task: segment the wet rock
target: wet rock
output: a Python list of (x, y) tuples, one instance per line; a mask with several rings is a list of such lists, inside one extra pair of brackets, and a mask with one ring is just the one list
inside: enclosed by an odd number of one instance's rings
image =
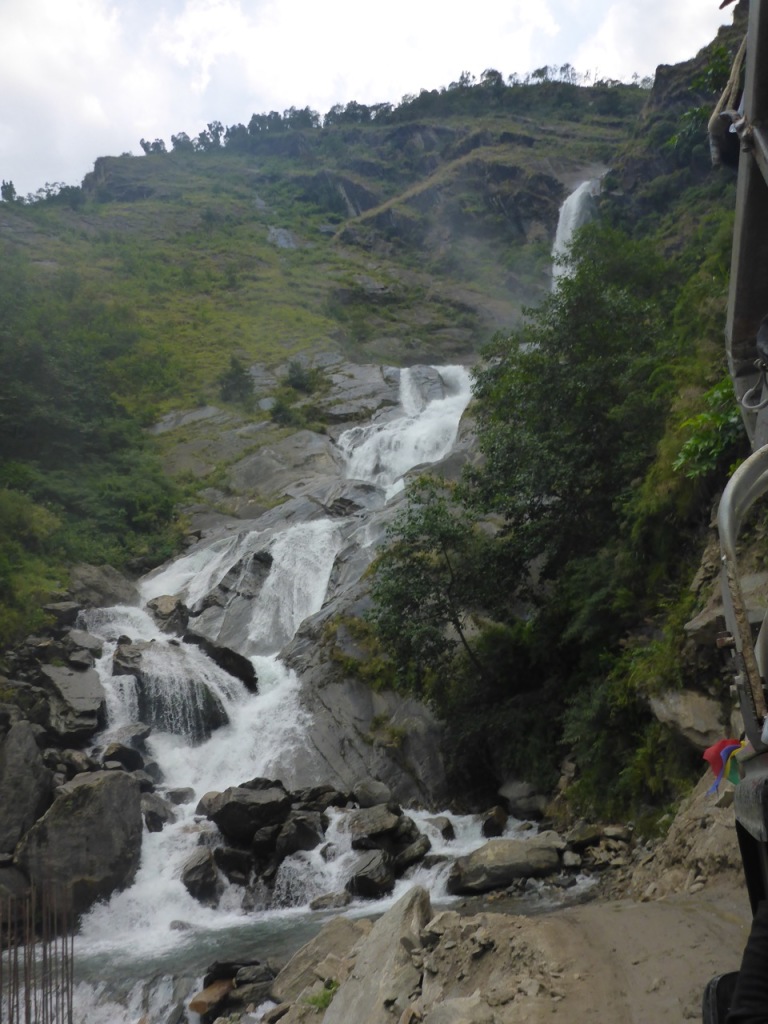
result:
[(351, 834), (353, 848), (367, 848), (366, 841), (370, 839), (377, 840), (387, 833), (392, 833), (398, 826), (400, 819), (400, 815), (392, 812), (389, 805), (383, 804), (354, 811), (348, 814), (345, 821), (346, 827)]
[(352, 902), (352, 897), (350, 893), (345, 890), (337, 892), (325, 894), (314, 899), (310, 902), (309, 906), (311, 910), (319, 910), (340, 909), (348, 905)]
[(141, 797), (141, 810), (144, 822), (149, 832), (161, 832), (165, 825), (176, 821), (176, 816), (169, 804), (158, 795), (154, 793), (143, 793)]
[(168, 595), (161, 595), (147, 602), (147, 608), (150, 612), (162, 631), (168, 633), (180, 636), (187, 627), (189, 619), (189, 610), (179, 597)]
[(441, 836), (446, 841), (452, 841), (456, 838), (454, 826), (448, 817), (442, 816), (432, 817), (427, 819), (428, 823), (438, 830)]
[(483, 817), (481, 829), (483, 836), (487, 838), (497, 837), (503, 834), (507, 824), (508, 818), (507, 812), (501, 806), (495, 806), (488, 811)]
[(292, 811), (278, 833), (275, 844), (275, 853), (281, 860), (290, 855), (299, 851), (307, 851), (315, 848), (324, 840), (327, 820), (320, 812)]
[(352, 895), (367, 898), (379, 898), (391, 892), (394, 886), (395, 877), (392, 858), (384, 850), (372, 850), (359, 859), (352, 869), (351, 876), (346, 884), (346, 888)]
[(251, 842), (256, 832), (263, 827), (283, 823), (291, 809), (291, 797), (283, 788), (274, 785), (268, 788), (258, 790), (242, 787), (231, 787), (214, 799), (211, 810), (207, 816), (214, 821), (224, 835), (235, 841), (247, 843)]
[(118, 742), (112, 742), (105, 747), (102, 753), (102, 760), (105, 762), (110, 760), (119, 762), (128, 771), (138, 771), (143, 769), (144, 765), (144, 761), (142, 755), (134, 748)]
[(217, 865), (231, 883), (246, 886), (249, 882), (254, 866), (254, 860), (251, 852), (231, 847), (215, 847), (214, 852), (214, 858)]
[[(166, 644), (157, 645), (152, 641), (124, 642), (121, 638), (114, 653), (112, 669), (114, 675), (131, 675), (136, 679), (139, 716), (142, 721), (161, 730), (185, 736), (193, 743), (198, 743), (210, 737), (213, 731), (228, 723), (228, 717), (220, 700), (205, 683), (189, 670), (183, 649)], [(165, 671), (168, 671), (168, 662), (175, 669), (173, 686), (164, 678), (160, 678), (151, 666), (156, 649), (160, 651)]]
[(187, 631), (184, 635), (184, 641), (200, 647), (208, 656), (214, 662), (227, 673), (240, 680), (251, 693), (258, 693), (258, 681), (255, 669), (250, 659), (229, 648), (214, 643), (204, 636), (194, 631)]
[(171, 803), (175, 805), (181, 805), (189, 803), (194, 799), (195, 793), (191, 787), (169, 788), (165, 793), (165, 798)]
[(394, 868), (395, 872), (398, 876), (404, 872), (409, 866), (421, 860), (427, 855), (431, 848), (431, 842), (426, 835), (421, 835), (394, 857)]

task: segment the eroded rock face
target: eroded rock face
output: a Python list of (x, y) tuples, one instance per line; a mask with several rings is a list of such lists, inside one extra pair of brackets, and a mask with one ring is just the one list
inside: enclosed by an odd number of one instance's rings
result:
[(123, 888), (133, 880), (140, 859), (142, 826), (139, 784), (128, 773), (103, 771), (79, 776), (59, 788), (54, 803), (26, 834), (17, 849), (15, 862), (40, 889), (49, 885), (67, 895), (74, 913), (84, 913), (96, 900), (106, 899), (117, 889)]

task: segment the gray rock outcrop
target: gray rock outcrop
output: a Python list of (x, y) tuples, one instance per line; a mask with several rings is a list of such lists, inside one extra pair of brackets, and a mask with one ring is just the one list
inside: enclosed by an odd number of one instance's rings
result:
[(81, 564), (73, 567), (70, 572), (69, 592), (80, 605), (87, 607), (107, 607), (115, 605), (137, 605), (139, 601), (139, 593), (136, 586), (111, 566), (97, 566)]
[(421, 945), (421, 932), (433, 915), (428, 893), (418, 886), (404, 895), (389, 912), (375, 923), (370, 933), (360, 946), (352, 972), (335, 996), (325, 1015), (324, 1024), (389, 1024), (406, 1012), (421, 985), (421, 972), (414, 963), (410, 953)]
[(670, 690), (649, 697), (649, 704), (654, 715), (660, 722), (669, 726), (696, 749), (702, 751), (722, 738), (726, 733), (721, 704), (712, 698), (691, 690)]

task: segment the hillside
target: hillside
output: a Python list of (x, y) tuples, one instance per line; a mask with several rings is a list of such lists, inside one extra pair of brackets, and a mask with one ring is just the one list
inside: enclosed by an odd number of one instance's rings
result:
[[(0, 417), (3, 605), (0, 635), (6, 643), (44, 624), (43, 602), (66, 591), (68, 565), (79, 561), (108, 562), (137, 575), (177, 551), (191, 522), (176, 513), (247, 516), (283, 499), (279, 490), (235, 479), (234, 460), (298, 434), (296, 445), (322, 444), (340, 415), (326, 368), (337, 364), (473, 361), (495, 335), (480, 382), (480, 430), (500, 426), (499, 437), (526, 435), (503, 418), (519, 407), (494, 393), (493, 376), (519, 328), (545, 356), (529, 380), (530, 444), (518, 476), (533, 479), (542, 467), (565, 468), (569, 493), (558, 494), (571, 519), (554, 523), (544, 551), (519, 546), (505, 565), (513, 513), (521, 539), (533, 517), (505, 501), (517, 487), (501, 474), (477, 498), (482, 514), (506, 518), (500, 546), (480, 551), (468, 529), (467, 580), (488, 556), (501, 594), (515, 595), (523, 567), (541, 559), (560, 589), (533, 595), (542, 608), (529, 625), (518, 621), (514, 601), (471, 588), (463, 610), (497, 667), (478, 689), (463, 663), (446, 665), (444, 693), (414, 688), (460, 729), (460, 748), (482, 743), (481, 787), (520, 767), (539, 742), (536, 726), (522, 746), (509, 741), (532, 720), (499, 681), (525, 679), (523, 700), (566, 693), (537, 773), (551, 785), (562, 752), (599, 734), (602, 745), (591, 765), (579, 764), (589, 807), (604, 771), (620, 771), (626, 783), (618, 800), (668, 800), (689, 773), (693, 755), (649, 715), (646, 683), (681, 686), (678, 641), (664, 623), (686, 621), (680, 596), (694, 570), (712, 494), (735, 448), (729, 431), (699, 461), (678, 457), (724, 372), (720, 347), (733, 175), (709, 172), (702, 135), (685, 131), (687, 111), (713, 100), (718, 88), (708, 69), (726, 60), (739, 32), (723, 31), (720, 40), (685, 66), (661, 70), (653, 92), (609, 82), (589, 89), (554, 81), (510, 86), (494, 81), (416, 96), (395, 109), (364, 114), (351, 103), (321, 128), (253, 118), (247, 127), (213, 125), (194, 142), (175, 135), (172, 152), (154, 143), (143, 157), (101, 157), (79, 189), (53, 190), (37, 202), (0, 204), (0, 237), (9, 269), (0, 298), (8, 327), (0, 351), (3, 411)], [(551, 245), (560, 204), (576, 182), (611, 167), (601, 205), (603, 233), (585, 242), (587, 272), (573, 285), (577, 323), (551, 299)], [(522, 307), (541, 307), (553, 343), (580, 332), (572, 365), (528, 331)], [(645, 770), (652, 747), (661, 743), (671, 759), (667, 779)], [(394, 677), (365, 636), (375, 686), (390, 685)], [(533, 497), (546, 526), (552, 477)], [(552, 373), (570, 365), (560, 389), (545, 390)], [(635, 319), (644, 329), (622, 335), (617, 318)], [(567, 418), (567, 445), (559, 445), (560, 415)], [(612, 403), (592, 416), (606, 394)]]

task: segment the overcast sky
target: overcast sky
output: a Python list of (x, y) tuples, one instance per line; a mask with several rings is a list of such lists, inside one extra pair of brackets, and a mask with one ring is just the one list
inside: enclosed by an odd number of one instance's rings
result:
[(0, 178), (12, 181), (22, 196), (51, 181), (78, 185), (99, 155), (141, 154), (140, 139), (169, 138), (182, 130), (193, 138), (210, 120), (247, 123), (252, 113), (308, 106), (323, 114), (337, 102), (397, 102), (405, 94), (448, 85), (465, 69), (478, 77), (487, 68), (524, 75), (542, 65), (571, 63), (579, 72), (630, 80), (633, 74), (652, 75), (658, 64), (685, 61), (711, 40), (720, 24), (730, 22), (732, 7), (720, 12), (717, 0), (387, 0), (103, 0), (0, 0)]

